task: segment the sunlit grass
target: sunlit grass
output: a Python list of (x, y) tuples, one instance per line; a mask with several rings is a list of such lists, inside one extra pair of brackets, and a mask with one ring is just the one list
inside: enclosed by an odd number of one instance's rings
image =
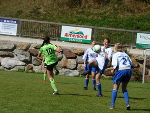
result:
[[(18, 72), (14, 72), (0, 71), (0, 113), (100, 113), (126, 113), (127, 111), (125, 109), (125, 104), (121, 90), (119, 90), (118, 97), (116, 103), (116, 109), (114, 110), (109, 110), (108, 108), (110, 104), (111, 99), (112, 81), (107, 79), (102, 79), (102, 85), (103, 95), (105, 95), (101, 98), (96, 97), (96, 91), (93, 90), (91, 81), (90, 79), (89, 90), (83, 90), (84, 78), (85, 77), (73, 77), (59, 76), (55, 76), (55, 80), (58, 88), (60, 92), (60, 95), (52, 95), (52, 89), (48, 80), (45, 84), (42, 82), (43, 74), (32, 73)], [(139, 82), (130, 82), (128, 88), (132, 110), (128, 112), (135, 113), (148, 113), (150, 109), (150, 100), (149, 96), (150, 90), (150, 84), (142, 84)]]

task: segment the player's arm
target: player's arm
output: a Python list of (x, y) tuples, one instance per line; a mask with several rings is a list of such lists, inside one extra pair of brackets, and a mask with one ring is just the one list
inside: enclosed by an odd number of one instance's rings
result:
[(105, 50), (105, 47), (103, 47), (102, 52), (104, 53), (105, 57), (105, 59), (108, 59), (108, 55)]
[(129, 56), (128, 57), (130, 64), (131, 68), (134, 68), (134, 65), (132, 61)]
[(112, 56), (112, 49), (110, 48), (109, 50), (107, 59), (110, 61)]
[(88, 50), (86, 50), (82, 58), (84, 60), (83, 64), (84, 62), (84, 67), (86, 67), (87, 59), (88, 54)]
[(56, 47), (56, 52), (62, 52), (62, 50), (60, 46), (56, 46), (57, 48)]
[(38, 58), (42, 60), (41, 56), (42, 54), (42, 49), (41, 47), (37, 56), (37, 58)]
[(118, 65), (117, 57), (115, 53), (112, 58), (112, 62), (113, 70), (112, 68), (111, 72), (113, 75), (117, 69)]

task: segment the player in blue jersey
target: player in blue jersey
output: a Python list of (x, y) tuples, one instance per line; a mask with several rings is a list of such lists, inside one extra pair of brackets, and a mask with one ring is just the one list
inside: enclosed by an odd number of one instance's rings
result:
[(91, 61), (91, 60), (96, 58), (96, 54), (93, 50), (92, 48), (94, 47), (95, 43), (95, 42), (94, 40), (91, 44), (92, 47), (87, 49), (84, 54), (83, 57), (85, 70), (84, 68), (84, 75), (86, 75), (85, 81), (83, 82), (85, 82), (84, 89), (87, 90), (88, 89), (89, 77), (90, 73), (92, 75), (93, 89), (96, 90), (96, 85), (95, 74), (96, 68), (92, 66), (89, 66), (89, 61)]
[(122, 83), (122, 90), (126, 104), (126, 109), (129, 110), (130, 110), (129, 100), (127, 88), (127, 85), (131, 77), (132, 72), (131, 68), (133, 67), (133, 64), (130, 58), (126, 53), (122, 51), (122, 47), (120, 43), (117, 43), (116, 45), (115, 43), (114, 50), (116, 53), (113, 54), (112, 60), (112, 64), (113, 68), (112, 73), (114, 73), (113, 82), (114, 86), (113, 84), (112, 96), (112, 100), (111, 104), (110, 109), (114, 109), (115, 105), (115, 101), (117, 96), (117, 94), (119, 87), (120, 83)]

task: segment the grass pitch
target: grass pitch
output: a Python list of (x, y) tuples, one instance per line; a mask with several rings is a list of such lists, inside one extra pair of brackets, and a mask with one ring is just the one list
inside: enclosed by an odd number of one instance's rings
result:
[(128, 113), (126, 112), (133, 113), (149, 113), (150, 111), (150, 84), (142, 84), (138, 82), (130, 82), (128, 86), (128, 90), (130, 98), (131, 110), (132, 111), (126, 111), (125, 108), (125, 104), (122, 92), (121, 91), (121, 87), (118, 93), (118, 97), (116, 101), (116, 108), (113, 110), (108, 110), (111, 100), (112, 80), (110, 80), (102, 79), (102, 87), (103, 95), (105, 95), (101, 98), (95, 96), (97, 92), (92, 89), (92, 83), (90, 78), (89, 89), (87, 90), (83, 90), (84, 78), (82, 77), (73, 77), (59, 76), (55, 76), (55, 78), (56, 84), (60, 92), (60, 95), (52, 95), (52, 89), (48, 80), (47, 80), (46, 84), (42, 82), (43, 74), (31, 73), (20, 72), (0, 71), (0, 113)]

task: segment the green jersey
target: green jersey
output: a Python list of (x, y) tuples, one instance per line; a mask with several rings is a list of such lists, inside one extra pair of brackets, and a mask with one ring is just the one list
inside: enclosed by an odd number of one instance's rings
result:
[(55, 45), (51, 44), (47, 44), (41, 47), (39, 52), (44, 55), (45, 59), (45, 63), (48, 65), (50, 65), (57, 62), (58, 60), (56, 54), (55, 55), (56, 49), (57, 47)]

